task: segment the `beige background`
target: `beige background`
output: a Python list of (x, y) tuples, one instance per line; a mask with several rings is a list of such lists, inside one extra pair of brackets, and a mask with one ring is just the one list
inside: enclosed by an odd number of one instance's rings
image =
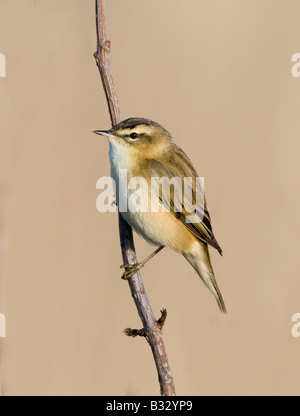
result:
[[(224, 259), (212, 251), (213, 264), (230, 314), (226, 317), (221, 315), (214, 300), (185, 260), (172, 252), (165, 251), (143, 271), (144, 281), (155, 312), (166, 306), (169, 315), (164, 334), (178, 394), (209, 395), (300, 394), (300, 340), (291, 336), (291, 316), (300, 310), (299, 251), (299, 132), (300, 80), (291, 76), (292, 55), (300, 51), (300, 0), (169, 0), (159, 1), (131, 0), (117, 1), (107, 0), (108, 31), (113, 47), (111, 59), (123, 115), (148, 117), (162, 123), (191, 157), (200, 174), (206, 177), (206, 191), (216, 235), (224, 250)], [(141, 327), (127, 284), (120, 280), (121, 259), (116, 215), (96, 213), (96, 180), (109, 174), (108, 143), (90, 132), (109, 127), (109, 117), (97, 70), (92, 55), (95, 49), (94, 0), (0, 0), (0, 50), (7, 58), (7, 79), (0, 79), (0, 242), (0, 312), (7, 316), (7, 338), (1, 340), (1, 391), (3, 395), (147, 395), (159, 393), (157, 378), (149, 347), (143, 339), (128, 339), (121, 333), (126, 326)], [(152, 248), (136, 237), (139, 259), (150, 252)]]

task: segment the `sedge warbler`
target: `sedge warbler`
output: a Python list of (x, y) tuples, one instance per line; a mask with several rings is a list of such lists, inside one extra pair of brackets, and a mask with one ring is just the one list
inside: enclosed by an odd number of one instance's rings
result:
[[(170, 133), (159, 124), (150, 120), (141, 118), (130, 118), (114, 126), (110, 130), (94, 132), (108, 138), (110, 146), (111, 175), (116, 184), (116, 197), (118, 206), (123, 198), (127, 201), (133, 191), (128, 188), (128, 182), (120, 181), (120, 171), (127, 170), (127, 180), (134, 178), (144, 178), (144, 182), (140, 182), (139, 195), (148, 201), (152, 196), (149, 188), (153, 191), (154, 187), (150, 186), (153, 178), (159, 178), (178, 179), (170, 191), (167, 199), (162, 193), (160, 188), (156, 186), (156, 195), (161, 209), (157, 210), (143, 209), (135, 209), (132, 203), (128, 205), (128, 210), (121, 210), (121, 215), (135, 231), (151, 244), (159, 247), (154, 253), (143, 262), (135, 265), (128, 265), (120, 266), (126, 269), (123, 278), (128, 279), (135, 275), (151, 258), (165, 247), (169, 248), (183, 255), (197, 272), (200, 277), (214, 295), (222, 312), (226, 313), (226, 307), (217, 283), (211, 263), (208, 246), (214, 247), (222, 256), (222, 251), (213, 233), (209, 214), (204, 193), (199, 206), (195, 210), (193, 203), (196, 199), (196, 184), (198, 175), (189, 158), (174, 142)], [(186, 198), (182, 201), (183, 193), (188, 194), (187, 189), (184, 185), (186, 178), (192, 178), (191, 192), (192, 200), (186, 203)]]

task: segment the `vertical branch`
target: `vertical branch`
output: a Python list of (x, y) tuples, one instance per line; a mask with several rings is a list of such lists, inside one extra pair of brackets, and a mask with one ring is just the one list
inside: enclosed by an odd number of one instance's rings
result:
[(109, 56), (111, 49), (111, 42), (107, 39), (106, 24), (105, 11), (104, 4), (104, 0), (100, 1), (96, 0), (96, 16), (97, 38), (97, 51), (94, 55), (100, 74), (109, 109), (112, 125), (118, 124), (121, 120), (121, 116), (120, 107), (112, 74), (110, 65)]
[[(157, 322), (146, 293), (140, 273), (138, 273), (128, 281), (133, 298), (143, 325), (143, 329), (139, 331), (126, 329), (125, 334), (132, 336), (140, 335), (145, 336), (151, 347), (158, 374), (161, 392), (162, 396), (170, 396), (175, 395), (175, 388), (163, 339), (162, 330), (166, 316), (166, 311), (162, 310), (162, 316)], [(97, 51), (94, 55), (100, 74), (105, 93), (111, 119), (112, 125), (118, 124), (121, 120), (121, 113), (110, 65), (109, 56), (111, 48), (110, 42), (107, 38), (105, 13), (104, 0), (95, 0), (96, 8), (97, 46)], [(124, 264), (135, 264), (137, 261), (132, 230), (119, 213), (119, 223), (121, 248)]]

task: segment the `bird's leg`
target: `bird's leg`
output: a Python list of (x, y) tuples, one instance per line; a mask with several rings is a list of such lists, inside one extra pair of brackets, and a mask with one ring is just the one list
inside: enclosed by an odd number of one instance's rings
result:
[(123, 275), (122, 278), (123, 280), (127, 280), (134, 276), (138, 271), (142, 268), (164, 248), (164, 246), (161, 246), (141, 263), (133, 264), (122, 265), (121, 268), (126, 270)]

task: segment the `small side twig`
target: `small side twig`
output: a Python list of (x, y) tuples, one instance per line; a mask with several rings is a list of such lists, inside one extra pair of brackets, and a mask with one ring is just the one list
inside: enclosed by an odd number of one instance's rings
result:
[[(129, 336), (134, 338), (138, 336), (148, 338), (150, 334), (146, 332), (144, 328), (139, 330), (135, 329), (127, 328), (124, 331), (125, 335)], [(166, 309), (162, 309), (161, 312), (161, 316), (158, 321), (157, 319), (157, 324), (153, 331), (158, 330), (162, 331), (163, 328), (167, 317), (167, 311)]]
[(133, 337), (134, 338), (138, 336), (143, 337), (145, 337), (146, 336), (145, 331), (144, 329), (137, 330), (137, 329), (126, 328), (123, 333), (129, 337)]
[(167, 311), (166, 309), (162, 309), (161, 312), (161, 316), (157, 322), (157, 324), (160, 330), (162, 330), (165, 324), (165, 323), (167, 316)]
[[(143, 330), (129, 330), (125, 332), (133, 336), (137, 336), (143, 333), (151, 347), (158, 374), (161, 392), (162, 396), (175, 396), (175, 390), (174, 381), (171, 372), (163, 339), (162, 328), (165, 321), (165, 312), (157, 323), (144, 287), (140, 273), (138, 273), (128, 280), (131, 292), (133, 298), (143, 325)], [(104, 5), (104, 0), (95, 0), (96, 8), (97, 50), (94, 55), (100, 74), (108, 105), (112, 124), (115, 125), (121, 121), (121, 113), (110, 65), (109, 56), (111, 45), (107, 38), (106, 29), (106, 23)], [(123, 259), (124, 264), (136, 264), (137, 260), (135, 250), (132, 229), (119, 213), (119, 220), (120, 240)]]

